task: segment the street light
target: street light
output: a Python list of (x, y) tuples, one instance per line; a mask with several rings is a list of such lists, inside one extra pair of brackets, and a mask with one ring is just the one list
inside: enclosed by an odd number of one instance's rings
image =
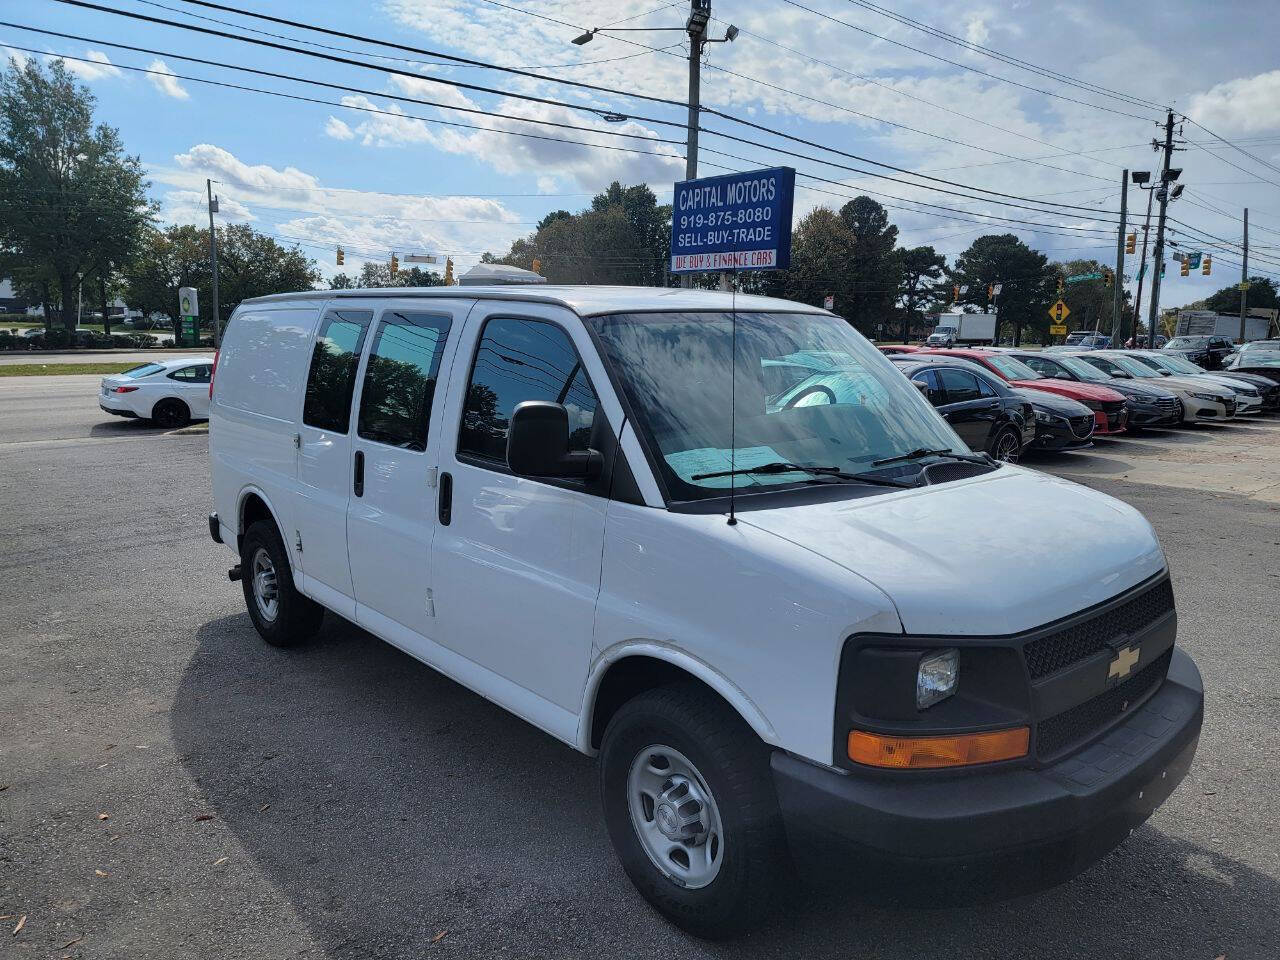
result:
[(1133, 171), (1131, 174), (1131, 181), (1135, 184), (1140, 185), (1148, 183), (1150, 179), (1150, 171)]

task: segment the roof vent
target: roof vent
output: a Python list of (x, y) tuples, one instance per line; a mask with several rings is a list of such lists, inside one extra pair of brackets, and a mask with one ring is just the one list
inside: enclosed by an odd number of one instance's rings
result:
[(513, 285), (546, 284), (546, 278), (531, 271), (509, 265), (478, 263), (459, 277), (458, 284), (464, 286), (487, 285)]

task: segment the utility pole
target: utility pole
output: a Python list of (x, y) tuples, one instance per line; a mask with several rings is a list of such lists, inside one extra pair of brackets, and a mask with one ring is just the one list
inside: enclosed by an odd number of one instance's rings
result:
[(1159, 295), (1164, 252), (1164, 235), (1169, 197), (1170, 182), (1167, 175), (1171, 165), (1173, 145), (1174, 114), (1169, 110), (1165, 126), (1164, 156), (1162, 165), (1159, 191), (1160, 206), (1157, 225), (1156, 239), (1153, 257), (1153, 272), (1151, 298), (1149, 309), (1148, 349), (1154, 349), (1155, 329), (1159, 313)]
[(1143, 243), (1139, 263), (1137, 287), (1135, 299), (1134, 316), (1135, 329), (1134, 336), (1135, 343), (1141, 343), (1138, 339), (1138, 327), (1140, 323), (1143, 287), (1151, 217), (1154, 189), (1147, 191), (1148, 201), (1143, 230)]
[[(218, 211), (218, 201), (212, 194), (212, 179), (206, 179), (208, 202), (212, 280), (213, 337), (215, 350), (220, 349), (220, 338), (219, 273), (217, 253), (216, 234), (214, 223), (214, 213)], [(196, 324), (197, 341), (199, 327), (197, 318)]]
[[(687, 31), (690, 39), (686, 163), (686, 180), (696, 179), (698, 166), (698, 139), (700, 119), (700, 59), (704, 47), (710, 15), (710, 0), (691, 0), (691, 12), (687, 24)], [(692, 275), (684, 272), (681, 276), (681, 287), (692, 288)]]
[(1116, 267), (1113, 279), (1113, 308), (1111, 333), (1113, 345), (1120, 346), (1123, 342), (1124, 324), (1122, 314), (1124, 287), (1123, 283), (1127, 208), (1127, 190), (1130, 172), (1126, 168), (1122, 173), (1122, 186), (1120, 216), (1117, 238)]
[(1244, 344), (1246, 336), (1247, 299), (1248, 295), (1248, 208), (1244, 208), (1243, 218), (1244, 227), (1243, 242), (1243, 252), (1241, 272), (1241, 289), (1239, 337), (1237, 343)]

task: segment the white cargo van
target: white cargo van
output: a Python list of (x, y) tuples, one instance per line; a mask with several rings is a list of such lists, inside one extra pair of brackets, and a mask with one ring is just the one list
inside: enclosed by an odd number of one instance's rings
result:
[(1018, 893), (1066, 880), (1114, 847), (1167, 797), (1189, 768), (1199, 736), (1204, 696), (1195, 663), (1175, 645), (1176, 613), (1165, 559), (1150, 525), (1131, 507), (1083, 487), (971, 453), (910, 382), (840, 317), (789, 301), (675, 289), (497, 286), (292, 293), (242, 302), (230, 320), (211, 387), (212, 537), (234, 550), (250, 618), (268, 643), (293, 644), (315, 632), (326, 609), (352, 621), (584, 753), (598, 755), (604, 817), (624, 870), (659, 911), (698, 936), (730, 936), (760, 917), (794, 864), (802, 875), (835, 862), (844, 884), (926, 880), (968, 893)]

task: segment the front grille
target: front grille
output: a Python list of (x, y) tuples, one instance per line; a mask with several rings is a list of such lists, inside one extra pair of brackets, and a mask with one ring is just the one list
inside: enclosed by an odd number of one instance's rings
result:
[(1235, 399), (1229, 399), (1224, 401), (1224, 404), (1226, 415), (1230, 416), (1235, 412), (1237, 405)]
[(1037, 753), (1041, 759), (1049, 759), (1099, 732), (1112, 721), (1118, 718), (1156, 689), (1166, 676), (1173, 652), (1172, 648), (1124, 682), (1096, 697), (1040, 723), (1037, 735)]
[(1044, 677), (1105, 649), (1110, 641), (1120, 636), (1140, 631), (1174, 609), (1174, 598), (1170, 581), (1166, 579), (1120, 605), (1048, 636), (1031, 641), (1024, 646), (1024, 654), (1032, 681)]
[(1068, 418), (1073, 435), (1080, 439), (1084, 439), (1090, 436), (1094, 430), (1096, 421), (1091, 414)]
[(1176, 398), (1172, 397), (1163, 397), (1155, 400), (1153, 405), (1160, 411), (1164, 413), (1172, 413), (1178, 408), (1178, 402)]

